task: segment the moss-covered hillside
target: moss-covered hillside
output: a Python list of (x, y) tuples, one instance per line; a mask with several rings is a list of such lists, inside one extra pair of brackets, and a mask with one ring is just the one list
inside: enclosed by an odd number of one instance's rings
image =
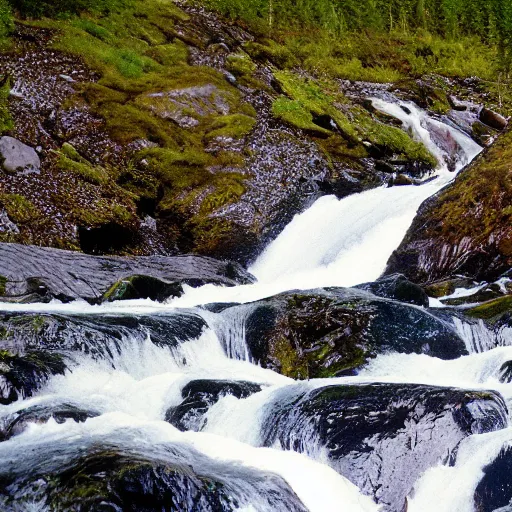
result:
[(429, 282), (459, 274), (463, 274), (481, 280), (494, 280), (512, 266), (512, 132), (508, 131), (450, 185), (424, 204), (404, 241), (391, 258), (388, 270), (402, 272), (417, 282)]
[(36, 173), (2, 171), (0, 183), (0, 240), (39, 244), (98, 253), (134, 254), (195, 252), (247, 262), (299, 211), (321, 193), (336, 193), (339, 197), (391, 181), (394, 172), (409, 175), (408, 183), (429, 173), (436, 164), (434, 157), (391, 119), (374, 110), (367, 98), (383, 87), (400, 97), (413, 100), (441, 116), (451, 110), (450, 96), (474, 100), (507, 114), (512, 104), (503, 86), (498, 48), (467, 35), (455, 41), (423, 31), (364, 32), (336, 34), (320, 28), (302, 33), (269, 28), (223, 11), (227, 18), (200, 5), (162, 0), (51, 2), (26, 0), (13, 6), (0, 0), (0, 134), (14, 137), (37, 151), (41, 165)]

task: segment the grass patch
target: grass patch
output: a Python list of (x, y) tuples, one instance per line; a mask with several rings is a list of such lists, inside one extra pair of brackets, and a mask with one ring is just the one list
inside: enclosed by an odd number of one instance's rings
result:
[(338, 130), (346, 141), (354, 146), (361, 145), (365, 141), (386, 151), (411, 161), (418, 161), (435, 167), (438, 162), (422, 143), (415, 141), (405, 132), (399, 128), (387, 125), (375, 119), (365, 110), (357, 106), (351, 106), (335, 86), (326, 81), (320, 82), (304, 79), (289, 71), (275, 71), (275, 76), (287, 97), (282, 96), (276, 99), (273, 104), (273, 112), (275, 116), (298, 128), (306, 130), (321, 137), (332, 136)]
[(14, 123), (11, 115), (9, 110), (8, 101), (9, 96), (10, 92), (10, 82), (8, 79), (5, 84), (0, 87), (0, 136), (10, 131), (14, 128)]
[(18, 194), (0, 194), (0, 204), (2, 204), (10, 219), (17, 224), (24, 224), (35, 220), (41, 216), (41, 212), (34, 206), (32, 202), (23, 196)]

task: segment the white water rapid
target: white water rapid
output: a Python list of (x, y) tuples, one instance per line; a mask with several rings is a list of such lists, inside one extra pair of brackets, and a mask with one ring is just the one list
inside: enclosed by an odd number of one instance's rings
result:
[[(147, 459), (186, 468), (186, 473), (219, 480), (236, 497), (232, 510), (251, 512), (280, 512), (308, 510), (312, 512), (360, 512), (385, 510), (341, 473), (345, 470), (332, 460), (315, 432), (306, 428), (290, 442), (293, 450), (277, 441), (264, 448), (263, 434), (266, 418), (283, 404), (296, 403), (325, 386), (380, 383), (421, 384), (469, 389), (480, 392), (497, 391), (512, 408), (512, 386), (501, 379), (506, 364), (512, 361), (512, 330), (501, 330), (498, 341), (482, 324), (467, 324), (455, 318), (451, 327), (467, 345), (469, 354), (453, 360), (442, 360), (426, 355), (389, 353), (379, 355), (357, 375), (297, 382), (253, 363), (245, 340), (245, 313), (220, 315), (195, 306), (225, 302), (246, 303), (288, 290), (335, 286), (350, 286), (375, 280), (381, 274), (392, 251), (399, 245), (421, 203), (448, 183), (482, 149), (462, 132), (431, 118), (413, 104), (372, 99), (376, 108), (400, 120), (415, 139), (424, 143), (440, 162), (434, 178), (420, 185), (374, 189), (339, 200), (332, 196), (319, 198), (308, 210), (296, 216), (249, 269), (257, 278), (256, 284), (227, 288), (210, 285), (188, 290), (182, 297), (163, 304), (147, 301), (129, 301), (92, 306), (79, 302), (71, 304), (0, 304), (0, 310), (14, 314), (58, 314), (78, 319), (147, 316), (161, 318), (184, 313), (198, 316), (207, 324), (198, 338), (183, 337), (177, 344), (156, 345), (150, 336), (124, 335), (101, 349), (101, 357), (92, 350), (69, 351), (67, 372), (54, 376), (33, 396), (0, 407), (0, 428), (27, 411), (70, 407), (89, 412), (85, 421), (29, 421), (0, 444), (0, 479), (37, 470), (40, 479), (52, 464), (59, 468), (100, 446)], [(512, 442), (512, 430), (506, 429), (491, 433), (470, 435), (459, 445), (455, 466), (440, 459), (418, 479), (408, 497), (408, 512), (474, 512), (473, 495), (485, 465), (492, 461), (503, 446)], [(185, 387), (198, 380), (239, 381), (262, 390), (239, 398), (229, 393), (207, 408), (201, 418), (188, 419), (195, 428), (182, 431), (164, 420), (168, 411), (181, 405)], [(18, 505), (0, 501), (0, 510), (52, 512), (51, 506), (34, 491), (34, 499)], [(455, 147), (451, 155), (430, 137), (433, 128)], [(456, 158), (456, 172), (449, 172), (447, 161)], [(201, 511), (197, 504), (183, 510)]]

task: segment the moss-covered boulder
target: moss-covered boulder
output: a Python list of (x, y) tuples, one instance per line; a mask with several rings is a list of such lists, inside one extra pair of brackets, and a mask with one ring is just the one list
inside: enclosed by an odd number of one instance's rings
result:
[(245, 341), (252, 359), (264, 367), (272, 369), (290, 377), (302, 379), (337, 376), (353, 372), (379, 353), (390, 351), (405, 353), (424, 353), (444, 359), (453, 359), (467, 353), (464, 343), (450, 323), (433, 315), (430, 311), (411, 305), (378, 297), (362, 290), (335, 288), (298, 292), (288, 292), (253, 303), (226, 309), (221, 314), (245, 319)]
[(15, 470), (9, 470), (5, 464), (0, 470), (0, 504), (3, 510), (10, 510), (14, 507), (29, 508), (34, 502), (42, 504), (53, 511), (99, 512), (109, 510), (132, 512), (233, 512), (256, 502), (261, 504), (265, 510), (289, 510), (303, 512), (307, 510), (286, 481), (275, 474), (243, 466), (236, 466), (208, 457), (184, 442), (157, 443), (141, 448), (140, 440), (144, 438), (144, 432), (131, 432), (138, 439), (137, 444), (128, 441), (122, 449), (118, 444), (124, 433), (118, 429), (116, 439), (103, 435), (78, 436), (74, 438), (54, 439), (51, 444), (27, 444), (31, 455), (28, 459), (22, 450), (8, 454)]
[(461, 274), (477, 281), (493, 281), (512, 266), (512, 131), (503, 135), (465, 170), (459, 175), (455, 181), (423, 204), (405, 238), (388, 262), (387, 273), (400, 272), (416, 283), (427, 283)]

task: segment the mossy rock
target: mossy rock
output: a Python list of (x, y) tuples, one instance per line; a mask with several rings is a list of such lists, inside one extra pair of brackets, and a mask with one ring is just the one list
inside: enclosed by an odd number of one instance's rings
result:
[(149, 299), (160, 302), (173, 297), (179, 297), (183, 292), (182, 283), (178, 282), (168, 282), (154, 277), (141, 275), (136, 275), (130, 277), (124, 278), (113, 285), (103, 296), (102, 301), (110, 302), (120, 300)]
[(485, 320), (493, 323), (502, 317), (503, 315), (512, 313), (512, 295), (508, 295), (484, 303), (465, 311), (468, 316)]
[(17, 224), (25, 224), (38, 219), (42, 214), (38, 208), (27, 198), (19, 194), (4, 194), (0, 194), (0, 203), (3, 207), (12, 221)]
[(508, 131), (461, 172), (453, 182), (423, 204), (400, 247), (394, 252), (388, 263), (387, 273), (401, 272), (416, 283), (429, 283), (450, 278), (454, 275), (461, 275), (478, 282), (493, 282), (512, 266), (512, 232), (510, 228), (512, 220), (512, 131)]

